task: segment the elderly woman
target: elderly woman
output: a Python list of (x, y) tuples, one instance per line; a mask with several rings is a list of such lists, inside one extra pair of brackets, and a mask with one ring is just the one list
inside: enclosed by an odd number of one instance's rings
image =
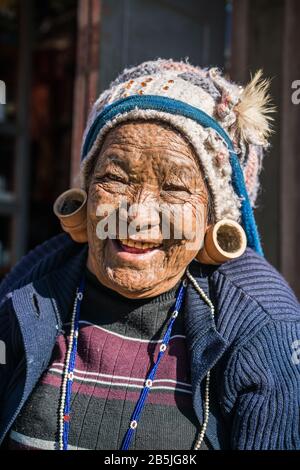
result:
[[(6, 359), (0, 367), (0, 439), (7, 448), (36, 449), (152, 449), (299, 449), (300, 361), (299, 357), (300, 331), (299, 303), (285, 280), (264, 258), (252, 210), (258, 192), (258, 177), (269, 133), (267, 84), (258, 73), (245, 88), (229, 82), (217, 69), (202, 69), (183, 62), (159, 59), (125, 70), (96, 101), (90, 114), (82, 145), (81, 187), (87, 194), (87, 204), (66, 198), (55, 208), (68, 234), (61, 234), (43, 243), (21, 260), (1, 284), (0, 338), (5, 345)], [(81, 214), (79, 227), (72, 225), (72, 217)]]

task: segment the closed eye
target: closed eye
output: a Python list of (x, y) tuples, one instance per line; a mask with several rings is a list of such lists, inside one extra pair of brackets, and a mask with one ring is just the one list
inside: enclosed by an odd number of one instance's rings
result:
[(179, 185), (173, 184), (166, 184), (162, 186), (163, 191), (164, 191), (182, 192), (182, 191), (186, 192), (190, 192), (189, 191), (186, 186)]
[(126, 178), (121, 177), (121, 176), (110, 173), (106, 173), (106, 174), (102, 176), (96, 177), (96, 181), (101, 182), (117, 182), (125, 184), (129, 183), (124, 179)]

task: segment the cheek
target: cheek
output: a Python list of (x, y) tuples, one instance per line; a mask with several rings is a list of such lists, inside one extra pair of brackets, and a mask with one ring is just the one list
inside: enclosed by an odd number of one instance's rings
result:
[(168, 238), (166, 228), (170, 227), (171, 231), (171, 238), (178, 242), (184, 244), (188, 242), (198, 241), (199, 239), (203, 238), (206, 224), (206, 211), (207, 213), (206, 205), (197, 197), (193, 197), (183, 203), (164, 205), (162, 222), (163, 238)]
[(186, 232), (189, 236), (188, 237), (188, 241), (186, 246), (187, 250), (194, 250), (198, 251), (202, 245), (203, 239), (204, 241), (205, 232), (207, 224), (207, 205), (199, 201), (197, 205), (192, 208), (190, 216), (187, 220), (190, 220)]
[(202, 244), (204, 237), (207, 224), (207, 214), (208, 216), (207, 207), (207, 200), (203, 196), (203, 194), (194, 194), (191, 199), (187, 205), (185, 205), (184, 217), (184, 222), (186, 238), (188, 242), (187, 245), (187, 249), (194, 250), (198, 250)]
[(199, 202), (199, 204), (189, 204), (184, 206), (183, 211), (182, 217), (183, 221), (183, 237), (185, 241), (186, 239), (189, 243), (196, 242), (203, 237), (204, 233), (205, 223), (205, 206)]
[(89, 244), (94, 248), (103, 246), (105, 239), (99, 235), (99, 228), (106, 225), (104, 222), (110, 214), (112, 220), (114, 220), (114, 216), (116, 212), (116, 209), (119, 205), (119, 196), (105, 190), (98, 185), (94, 185), (89, 189), (87, 208), (87, 227)]
[(193, 260), (202, 246), (205, 234), (207, 210), (206, 205), (198, 198), (196, 198), (188, 204), (180, 205), (175, 209), (173, 206), (170, 223), (174, 228), (174, 239), (166, 252), (166, 263), (169, 269), (173, 269), (178, 271), (182, 269)]
[(97, 208), (100, 204), (107, 203), (112, 203), (115, 199), (115, 195), (109, 192), (104, 190), (100, 185), (95, 184), (90, 187), (88, 195), (88, 213), (92, 214), (96, 214)]

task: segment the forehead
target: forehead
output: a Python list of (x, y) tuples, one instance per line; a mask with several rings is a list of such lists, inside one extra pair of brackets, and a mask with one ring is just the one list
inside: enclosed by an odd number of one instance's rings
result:
[[(191, 145), (183, 135), (176, 129), (162, 122), (142, 121), (135, 121), (128, 123), (123, 123), (112, 129), (109, 132), (105, 137), (101, 151), (102, 156), (106, 156), (105, 160), (110, 159), (115, 157), (116, 151), (119, 158), (125, 160), (129, 158), (132, 162), (138, 162), (144, 159), (142, 157), (164, 160), (165, 156), (166, 163), (171, 161), (173, 164), (186, 167), (197, 168), (197, 158)], [(109, 152), (114, 149), (113, 153)]]

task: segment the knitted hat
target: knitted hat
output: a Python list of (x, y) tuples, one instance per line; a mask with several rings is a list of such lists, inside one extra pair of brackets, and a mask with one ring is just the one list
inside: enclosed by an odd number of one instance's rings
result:
[(258, 178), (262, 165), (263, 152), (268, 146), (270, 112), (274, 109), (270, 107), (267, 92), (269, 82), (261, 78), (261, 71), (257, 72), (252, 80), (245, 88), (227, 80), (217, 68), (203, 68), (192, 66), (187, 62), (159, 59), (154, 61), (149, 61), (123, 71), (98, 98), (92, 107), (84, 134), (81, 155), (81, 186), (86, 189), (88, 173), (94, 156), (98, 154), (105, 135), (111, 128), (124, 121), (140, 119), (157, 119), (166, 122), (183, 133), (192, 145), (199, 159), (208, 186), (212, 195), (215, 220), (227, 218), (240, 222), (244, 227), (247, 237), (247, 244), (262, 255), (259, 237), (252, 210), (255, 206), (259, 185)]

